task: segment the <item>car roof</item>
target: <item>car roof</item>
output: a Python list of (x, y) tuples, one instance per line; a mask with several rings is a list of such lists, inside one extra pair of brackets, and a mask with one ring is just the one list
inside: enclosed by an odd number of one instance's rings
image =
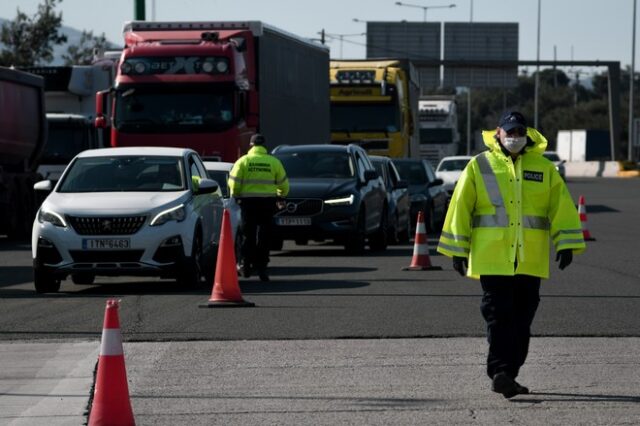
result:
[(216, 171), (230, 171), (235, 163), (226, 162), (210, 161), (206, 161), (202, 163), (204, 164), (204, 165), (207, 170)]
[(112, 156), (135, 156), (150, 155), (161, 156), (182, 157), (191, 152), (196, 153), (192, 149), (184, 148), (160, 147), (118, 147), (114, 148), (106, 148), (87, 150), (82, 152), (77, 156), (78, 158)]
[(374, 162), (384, 162), (391, 161), (391, 159), (389, 157), (373, 155), (369, 155), (370, 160)]
[(448, 156), (444, 157), (439, 161), (442, 162), (446, 160), (469, 160), (473, 158), (472, 156), (460, 155), (462, 156)]
[(291, 152), (315, 152), (319, 151), (330, 152), (348, 152), (351, 145), (320, 144), (310, 144), (306, 145), (280, 145), (274, 149), (273, 154), (277, 154)]

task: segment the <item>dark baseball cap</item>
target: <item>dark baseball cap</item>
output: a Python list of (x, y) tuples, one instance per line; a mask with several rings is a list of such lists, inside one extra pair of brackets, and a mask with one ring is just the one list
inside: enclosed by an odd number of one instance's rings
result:
[(251, 137), (250, 142), (253, 145), (259, 145), (261, 146), (265, 144), (266, 143), (266, 139), (265, 138), (262, 134), (256, 133)]
[(499, 123), (499, 127), (506, 131), (509, 131), (513, 129), (518, 128), (526, 129), (527, 125), (526, 120), (521, 112), (515, 111), (506, 111), (501, 117)]

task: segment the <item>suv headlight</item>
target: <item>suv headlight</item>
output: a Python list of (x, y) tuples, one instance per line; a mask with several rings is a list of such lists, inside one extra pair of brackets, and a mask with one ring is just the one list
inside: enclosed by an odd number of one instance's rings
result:
[(157, 214), (151, 221), (149, 226), (158, 226), (170, 221), (174, 220), (180, 222), (185, 219), (186, 215), (184, 204), (179, 205), (163, 211)]
[(328, 199), (324, 201), (325, 204), (333, 206), (348, 205), (352, 205), (354, 201), (354, 196), (352, 193), (351, 195), (343, 197)]
[(41, 223), (47, 222), (53, 224), (54, 226), (66, 228), (68, 226), (63, 216), (53, 211), (40, 209), (38, 216), (38, 221)]

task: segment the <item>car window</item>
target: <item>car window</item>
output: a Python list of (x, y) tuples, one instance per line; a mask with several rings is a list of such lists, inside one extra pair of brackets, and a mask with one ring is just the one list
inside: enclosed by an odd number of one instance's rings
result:
[(400, 177), (395, 166), (391, 161), (387, 162), (387, 163), (389, 179), (390, 179), (392, 185), (395, 187), (400, 179)]
[(68, 193), (83, 192), (132, 192), (181, 191), (186, 189), (181, 158), (164, 156), (106, 156), (78, 158), (71, 166), (66, 174), (58, 192)]
[(421, 162), (425, 169), (429, 182), (433, 182), (436, 178), (435, 173), (431, 164), (423, 160), (422, 162)]
[(210, 179), (215, 180), (221, 188), (222, 193), (224, 197), (229, 197), (229, 193), (228, 182), (229, 172), (224, 170), (208, 170), (207, 172)]
[(386, 185), (388, 185), (391, 183), (387, 173), (386, 172), (384, 163), (379, 161), (376, 161), (372, 163), (374, 167), (377, 172), (382, 178)]
[(437, 171), (460, 171), (464, 169), (469, 161), (469, 159), (455, 159), (453, 160), (448, 160), (442, 161), (438, 167)]
[(360, 153), (356, 152), (355, 154), (358, 172), (358, 176), (359, 176), (361, 180), (364, 180), (364, 171), (367, 170), (367, 165), (365, 161)]
[(397, 169), (402, 179), (413, 185), (423, 185), (428, 183), (428, 178), (425, 169), (420, 162), (413, 162), (405, 161), (396, 163), (395, 164)]
[(202, 178), (204, 176), (203, 175), (197, 165), (193, 156), (189, 156), (189, 166), (190, 176), (194, 176)]

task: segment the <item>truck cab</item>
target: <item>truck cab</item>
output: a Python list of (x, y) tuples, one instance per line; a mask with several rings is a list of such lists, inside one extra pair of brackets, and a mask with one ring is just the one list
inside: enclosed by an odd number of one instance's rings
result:
[(444, 157), (457, 155), (461, 147), (460, 135), (458, 130), (457, 111), (455, 96), (440, 95), (422, 96), (419, 102), (419, 123), (420, 157), (429, 161), (435, 168)]
[(356, 144), (364, 148), (369, 154), (400, 158), (418, 157), (419, 153), (416, 126), (418, 87), (418, 76), (410, 61), (395, 59), (388, 60), (360, 60), (332, 61), (330, 65), (331, 133), (331, 141), (335, 144)]

